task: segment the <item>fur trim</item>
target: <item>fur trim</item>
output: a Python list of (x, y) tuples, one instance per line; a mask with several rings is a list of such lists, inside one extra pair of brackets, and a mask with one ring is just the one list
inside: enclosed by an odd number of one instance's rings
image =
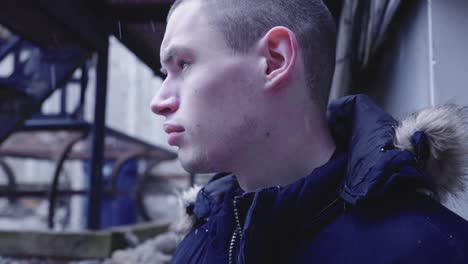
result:
[(178, 214), (177, 221), (172, 224), (169, 229), (180, 235), (182, 239), (190, 230), (193, 226), (195, 222), (195, 216), (191, 215), (188, 215), (186, 210), (189, 205), (194, 203), (199, 192), (202, 186), (196, 185), (183, 192), (179, 195)]
[(117, 250), (112, 254), (112, 257), (104, 264), (152, 264), (156, 263), (161, 264), (169, 264), (176, 247), (178, 238), (177, 234), (170, 232), (166, 232), (146, 241), (134, 248), (130, 248)]
[(414, 133), (418, 131), (424, 131), (428, 141), (430, 152), (429, 158), (425, 162), (425, 169), (430, 178), (433, 185), (431, 189), (436, 199), (444, 202), (449, 195), (457, 196), (460, 192), (464, 191), (466, 186), (465, 179), (468, 172), (468, 108), (452, 104), (447, 104), (432, 108), (428, 108), (414, 114), (400, 122), (395, 131), (394, 145), (398, 148), (407, 150), (413, 153), (416, 151), (411, 143), (411, 138)]
[(161, 263), (162, 264), (169, 263), (177, 246), (190, 230), (195, 222), (194, 216), (189, 216), (186, 212), (187, 206), (195, 202), (197, 195), (201, 188), (201, 186), (195, 186), (179, 194), (179, 205), (176, 209), (178, 212), (177, 220), (170, 226), (168, 232), (159, 235), (152, 239), (148, 240), (134, 248), (130, 248), (116, 251), (112, 254), (112, 258), (106, 263), (113, 264), (129, 264), (127, 263), (139, 264)]

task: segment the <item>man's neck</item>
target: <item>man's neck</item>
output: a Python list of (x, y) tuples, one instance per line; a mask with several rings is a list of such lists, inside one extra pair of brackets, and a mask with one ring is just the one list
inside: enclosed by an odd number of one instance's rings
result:
[(290, 121), (288, 126), (277, 126), (274, 130), (270, 131), (268, 136), (265, 141), (253, 147), (253, 151), (244, 156), (243, 163), (237, 170), (233, 172), (236, 176), (242, 189), (246, 191), (254, 191), (258, 189), (273, 186), (284, 186), (292, 183), (303, 177), (307, 176), (315, 169), (325, 164), (331, 157), (335, 149), (335, 145), (325, 121), (320, 124), (304, 121), (295, 123)]

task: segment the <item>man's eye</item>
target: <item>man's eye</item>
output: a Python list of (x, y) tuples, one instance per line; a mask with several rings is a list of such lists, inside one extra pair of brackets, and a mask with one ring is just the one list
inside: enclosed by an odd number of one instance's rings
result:
[(185, 70), (189, 65), (189, 63), (185, 61), (181, 61), (180, 63), (179, 61), (179, 67), (181, 70)]

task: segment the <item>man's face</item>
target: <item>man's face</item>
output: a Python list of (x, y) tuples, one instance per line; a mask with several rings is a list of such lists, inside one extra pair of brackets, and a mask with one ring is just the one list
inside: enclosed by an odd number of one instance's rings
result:
[(151, 106), (153, 112), (167, 117), (164, 127), (168, 135), (169, 144), (178, 146), (179, 159), (186, 170), (193, 172), (206, 172), (229, 171), (238, 163), (244, 152), (253, 147), (252, 143), (262, 136), (259, 127), (261, 123), (260, 112), (262, 101), (262, 68), (258, 57), (254, 53), (242, 55), (236, 54), (227, 46), (222, 35), (213, 25), (209, 24), (204, 12), (201, 8), (199, 1), (186, 1), (175, 9), (169, 20), (161, 48), (161, 58), (164, 71), (167, 71), (167, 77), (152, 101)]

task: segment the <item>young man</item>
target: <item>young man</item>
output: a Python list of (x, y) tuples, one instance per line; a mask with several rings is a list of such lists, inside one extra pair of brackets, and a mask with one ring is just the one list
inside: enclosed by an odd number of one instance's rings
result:
[(161, 62), (167, 77), (152, 102), (152, 111), (167, 118), (164, 127), (170, 144), (178, 147), (179, 161), (188, 172), (201, 173), (226, 171), (231, 173), (218, 175), (197, 194), (196, 201), (188, 205), (187, 211), (194, 219), (193, 225), (175, 252), (173, 263), (468, 263), (468, 225), (464, 220), (443, 207), (435, 199), (461, 190), (468, 142), (465, 109), (452, 105), (424, 111), (399, 124), (377, 107), (365, 96), (348, 97), (334, 102), (327, 108), (328, 94), (334, 68), (335, 28), (331, 15), (321, 0), (183, 0), (175, 2), (168, 17), (168, 23), (161, 49)]

